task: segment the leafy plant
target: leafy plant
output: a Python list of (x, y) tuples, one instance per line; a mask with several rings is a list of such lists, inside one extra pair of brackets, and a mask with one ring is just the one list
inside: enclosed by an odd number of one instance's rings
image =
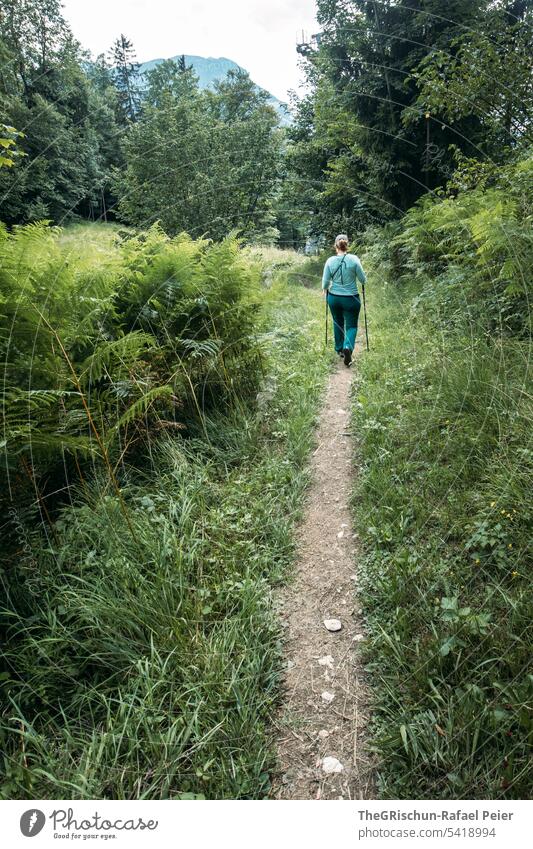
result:
[[(157, 226), (145, 236), (112, 240), (104, 251), (96, 241), (90, 263), (86, 252), (77, 256), (59, 229), (41, 223), (0, 231), (0, 345), (4, 367), (2, 407), (3, 476), (7, 501), (17, 489), (17, 503), (29, 503), (36, 495), (51, 513), (73, 469), (82, 482), (84, 461), (102, 462), (116, 487), (115, 474), (124, 458), (144, 451), (150, 442), (169, 429), (201, 429), (204, 416), (214, 404), (227, 411), (256, 391), (262, 359), (254, 341), (253, 293), (259, 272), (241, 256), (237, 242), (231, 237), (216, 245), (181, 236), (171, 241)], [(90, 228), (78, 234), (84, 239)], [(57, 493), (49, 500), (47, 490)]]
[(17, 146), (17, 140), (24, 137), (24, 134), (18, 131), (13, 127), (0, 123), (0, 147), (2, 150), (0, 153), (0, 168), (5, 167), (12, 168), (15, 164), (17, 159), (25, 155)]
[[(531, 566), (530, 532), (532, 456), (529, 444), (531, 409), (528, 318), (524, 305), (529, 294), (506, 290), (504, 269), (508, 258), (517, 261), (517, 286), (526, 280), (532, 260), (528, 237), (520, 227), (530, 213), (530, 191), (520, 175), (530, 173), (529, 160), (501, 171), (496, 186), (461, 191), (456, 198), (423, 200), (392, 230), (369, 232), (365, 266), (374, 285), (368, 287), (373, 355), (361, 359), (361, 375), (354, 398), (354, 432), (359, 435), (359, 475), (353, 504), (364, 553), (361, 571), (361, 600), (367, 612), (370, 636), (364, 652), (376, 696), (371, 745), (376, 753), (380, 794), (387, 798), (524, 798), (530, 779), (532, 681), (528, 673), (531, 644), (531, 600), (526, 578)], [(508, 321), (511, 302), (517, 306), (517, 324)], [(521, 232), (521, 239), (508, 239), (509, 230)]]

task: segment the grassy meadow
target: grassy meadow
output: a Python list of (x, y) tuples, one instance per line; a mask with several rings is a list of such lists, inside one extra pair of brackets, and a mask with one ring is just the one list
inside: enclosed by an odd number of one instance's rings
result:
[(390, 231), (369, 235), (367, 259), (372, 283), (368, 288), (372, 352), (362, 358), (353, 398), (353, 431), (357, 441), (358, 484), (353, 499), (356, 522), (364, 548), (361, 591), (371, 630), (366, 652), (376, 700), (372, 733), (381, 795), (386, 798), (527, 798), (530, 793), (533, 689), (530, 664), (532, 631), (531, 552), (533, 454), (531, 450), (532, 401), (528, 303), (532, 270), (531, 211), (524, 183), (532, 168), (523, 164), (506, 184), (487, 193), (480, 188), (453, 199), (427, 200)]
[[(305, 462), (310, 447), (320, 390), (330, 361), (323, 349), (321, 299), (291, 279), (291, 257), (272, 274), (268, 259), (244, 257), (235, 245), (226, 245), (228, 273), (209, 276), (211, 246), (166, 239), (157, 231), (139, 239), (110, 228), (86, 226), (65, 231), (46, 244), (54, 249), (56, 279), (71, 295), (73, 314), (40, 339), (31, 307), (50, 263), (40, 257), (41, 240), (51, 236), (35, 231), (35, 254), (18, 313), (13, 306), (11, 327), (33, 318), (35, 356), (31, 362), (5, 343), (13, 371), (25, 369), (40, 386), (28, 391), (47, 398), (38, 441), (12, 416), (6, 475), (18, 497), (4, 529), (8, 546), (2, 569), (4, 665), (0, 680), (4, 706), (1, 723), (5, 798), (252, 798), (266, 796), (273, 757), (267, 726), (276, 699), (280, 667), (280, 626), (272, 608), (271, 590), (290, 570), (294, 527), (306, 481)], [(159, 405), (158, 387), (171, 384), (173, 406)], [(54, 292), (38, 309), (52, 326)], [(143, 333), (144, 344), (126, 357), (127, 338)], [(20, 472), (33, 449), (33, 480), (27, 483)], [(92, 361), (79, 348), (81, 331), (91, 337)], [(79, 383), (56, 355), (60, 339)], [(235, 323), (235, 315), (244, 304), (251, 321)], [(59, 427), (68, 436), (59, 448), (53, 436)], [(88, 314), (75, 331), (76, 311)], [(86, 403), (100, 438), (84, 415)], [(92, 367), (94, 379), (80, 379)], [(191, 274), (200, 293), (192, 291)]]

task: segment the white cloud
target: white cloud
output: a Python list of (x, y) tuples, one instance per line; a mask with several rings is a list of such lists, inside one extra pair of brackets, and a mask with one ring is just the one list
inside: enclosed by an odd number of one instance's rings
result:
[(116, 37), (122, 32), (133, 42), (139, 61), (173, 56), (182, 53), (232, 59), (248, 70), (254, 81), (282, 99), (286, 98), (287, 91), (298, 86), (300, 79), (296, 49), (297, 33), (303, 29), (309, 33), (316, 31), (314, 0), (200, 0), (188, 3), (181, 0), (82, 0), (64, 0), (64, 14), (79, 41), (95, 55), (107, 51)]

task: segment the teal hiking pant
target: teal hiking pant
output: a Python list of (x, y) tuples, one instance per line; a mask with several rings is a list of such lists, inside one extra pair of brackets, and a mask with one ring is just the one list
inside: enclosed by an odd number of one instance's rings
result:
[(351, 295), (335, 295), (327, 292), (327, 297), (329, 306), (333, 320), (335, 351), (339, 352), (346, 348), (352, 351), (354, 350), (357, 333), (358, 321), (361, 304), (359, 296)]

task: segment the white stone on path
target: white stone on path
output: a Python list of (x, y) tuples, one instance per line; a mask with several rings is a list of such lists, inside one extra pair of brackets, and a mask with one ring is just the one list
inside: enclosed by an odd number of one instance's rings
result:
[(360, 642), (358, 641), (363, 641), (365, 638), (363, 634), (358, 634), (353, 637), (353, 641)]
[(335, 697), (333, 693), (326, 691), (324, 691), (321, 695), (322, 700), (326, 702), (327, 703), (331, 703), (334, 699)]
[(325, 730), (327, 729), (323, 729), (318, 732), (318, 737), (321, 739), (326, 739), (329, 735), (329, 731)]
[(327, 655), (322, 657), (318, 660), (319, 665), (328, 667), (329, 668), (333, 668), (333, 658), (331, 655)]
[(328, 774), (339, 773), (343, 771), (344, 767), (342, 763), (337, 759), (333, 757), (329, 756), (322, 759), (322, 769), (324, 773)]
[(324, 619), (324, 625), (328, 631), (333, 632), (337, 632), (341, 630), (342, 626), (341, 621), (337, 619)]

